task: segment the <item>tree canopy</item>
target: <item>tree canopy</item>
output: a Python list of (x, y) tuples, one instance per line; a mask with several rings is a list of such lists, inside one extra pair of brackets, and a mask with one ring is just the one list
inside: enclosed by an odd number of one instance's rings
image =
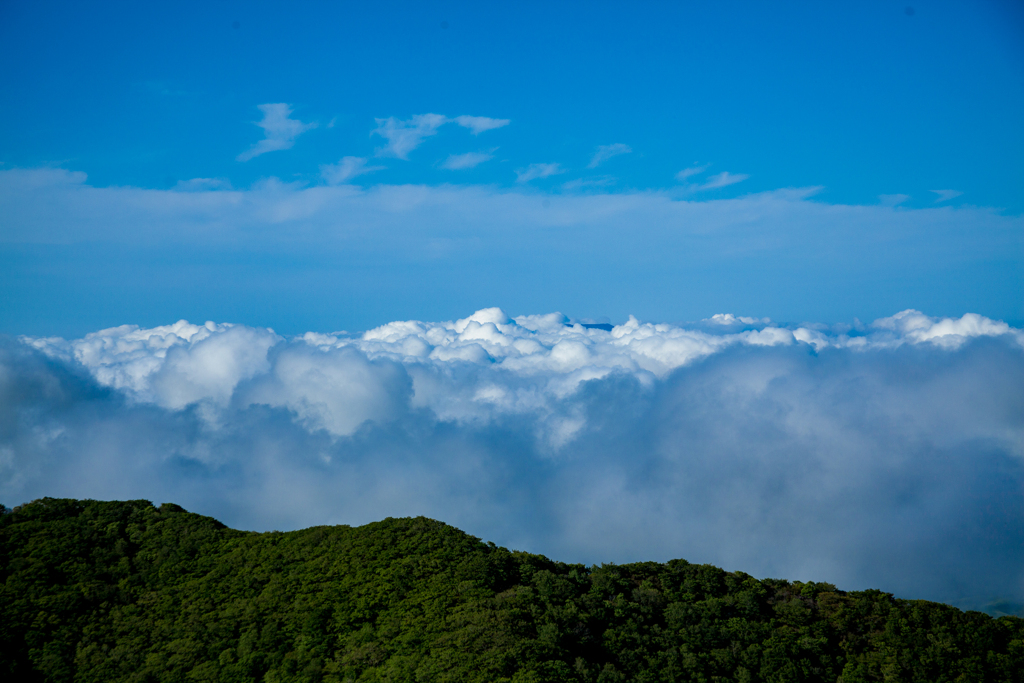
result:
[(881, 591), (843, 592), (828, 584), (765, 579), (680, 560), (586, 567), (501, 548), (429, 518), (389, 519), (360, 527), (326, 526), (291, 532), (243, 533), (169, 503), (156, 507), (148, 501), (105, 502), (45, 498), (10, 510), (0, 507), (0, 676), (9, 681), (224, 681), (316, 681), (580, 683), (699, 681), (922, 681), (1024, 681), (1024, 619), (993, 617), (937, 603), (896, 599)]

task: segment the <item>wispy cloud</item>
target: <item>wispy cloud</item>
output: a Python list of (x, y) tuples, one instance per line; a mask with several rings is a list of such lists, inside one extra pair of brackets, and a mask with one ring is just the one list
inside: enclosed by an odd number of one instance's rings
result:
[(377, 156), (393, 156), (404, 160), (408, 160), (408, 154), (418, 147), (425, 138), (435, 135), (440, 127), (449, 122), (448, 118), (440, 114), (426, 113), (412, 116), (409, 120), (402, 120), (392, 117), (375, 119), (378, 127), (370, 133), (382, 136), (387, 142), (386, 146), (377, 151)]
[(879, 195), (879, 201), (883, 206), (894, 207), (905, 202), (910, 199), (910, 195), (902, 194), (885, 194)]
[(679, 171), (676, 175), (677, 180), (683, 181), (692, 176), (700, 174), (707, 170), (710, 165), (706, 164), (704, 165), (696, 165)]
[(516, 170), (517, 179), (516, 182), (521, 183), (525, 183), (535, 179), (544, 178), (559, 174), (564, 173), (566, 169), (562, 169), (559, 163), (534, 163), (523, 169)]
[(486, 117), (462, 115), (455, 118), (454, 122), (463, 127), (470, 129), (473, 135), (478, 135), (483, 132), (509, 125), (510, 119), (498, 119)]
[(230, 180), (226, 178), (195, 178), (187, 180), (179, 180), (173, 189), (177, 191), (191, 192), (195, 192), (219, 190), (230, 190), (232, 187)]
[(488, 152), (471, 152), (455, 155), (451, 155), (441, 164), (441, 168), (452, 170), (460, 170), (472, 168), (493, 158), (493, 149)]
[(631, 147), (622, 143), (616, 143), (609, 145), (602, 145), (598, 147), (590, 162), (587, 167), (591, 169), (598, 167), (602, 163), (616, 156), (630, 153), (633, 151)]
[(575, 179), (562, 184), (562, 190), (573, 191), (588, 188), (606, 187), (614, 184), (618, 179), (608, 175), (602, 176)]
[(731, 174), (728, 172), (723, 172), (710, 177), (707, 182), (697, 189), (704, 190), (720, 188), (741, 182), (749, 178), (749, 174)]
[(258, 105), (264, 116), (256, 125), (263, 129), (265, 138), (259, 141), (248, 150), (238, 155), (237, 160), (243, 162), (268, 152), (290, 149), (299, 135), (317, 126), (316, 122), (306, 123), (290, 118), (292, 111), (291, 106), (283, 102)]
[[(722, 172), (709, 177), (704, 183), (685, 186), (685, 189), (690, 192), (698, 192), (726, 187), (743, 181), (751, 177), (747, 174), (735, 174), (727, 172)], [(677, 175), (678, 178), (683, 172)]]
[(962, 195), (963, 192), (951, 189), (945, 189), (941, 190), (929, 190), (938, 195), (938, 196), (934, 203), (939, 203), (947, 201)]
[(387, 139), (387, 145), (377, 151), (377, 156), (393, 156), (404, 160), (408, 160), (408, 154), (418, 147), (426, 138), (435, 135), (442, 126), (451, 123), (470, 129), (475, 136), (485, 131), (509, 125), (510, 120), (485, 117), (462, 115), (453, 119), (439, 114), (428, 113), (416, 115), (404, 120), (393, 117), (375, 119), (378, 127), (371, 132)]
[[(366, 254), (354, 248), (378, 249), (380, 233), (400, 235), (391, 245), (395, 254), (422, 255), (429, 239), (461, 240), (483, 216), (490, 216), (494, 232), (481, 233), (489, 258), (501, 263), (504, 245), (497, 236), (514, 230), (544, 242), (546, 253), (571, 254), (581, 233), (607, 236), (593, 247), (604, 263), (639, 264), (671, 254), (696, 254), (725, 268), (737, 254), (760, 254), (801, 264), (828, 259), (856, 272), (885, 273), (904, 264), (875, 249), (878, 238), (898, 235), (909, 251), (928, 247), (929, 258), (916, 261), (918, 267), (938, 278), (943, 269), (931, 262), (981, 263), (1004, 252), (1018, 253), (1021, 216), (998, 216), (985, 208), (969, 208), (952, 214), (938, 207), (894, 213), (877, 204), (861, 206), (809, 201), (810, 190), (777, 190), (716, 202), (679, 202), (671, 191), (636, 191), (574, 196), (549, 195), (542, 198), (529, 191), (501, 191), (472, 186), (417, 187), (386, 185), (355, 195), (343, 188), (293, 186), (273, 179), (233, 193), (164, 191), (140, 188), (93, 186), (82, 172), (48, 168), (0, 170), (0, 238), (6, 244), (67, 244), (87, 242), (133, 245), (172, 245), (187, 237), (198, 250), (231, 243), (244, 236), (248, 247), (258, 238), (263, 249), (309, 245), (320, 252), (329, 247), (350, 256)], [(519, 169), (522, 180), (552, 176), (564, 170), (558, 163)], [(571, 232), (548, 233), (553, 216), (573, 228)], [(364, 167), (356, 160), (335, 164), (354, 171)], [(539, 211), (542, 199), (560, 211)], [(480, 258), (475, 248), (458, 254)], [(886, 298), (887, 305), (898, 306), (896, 298)], [(288, 223), (286, 232), (271, 228)], [(805, 277), (819, 277), (806, 269)]]
[(336, 164), (330, 164), (320, 165), (319, 169), (322, 177), (330, 185), (336, 185), (341, 184), (359, 175), (385, 169), (385, 166), (367, 166), (368, 158), (345, 156)]

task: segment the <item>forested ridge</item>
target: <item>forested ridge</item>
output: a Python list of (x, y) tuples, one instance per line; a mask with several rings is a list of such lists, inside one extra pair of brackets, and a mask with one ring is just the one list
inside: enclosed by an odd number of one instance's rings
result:
[(590, 567), (563, 563), (485, 543), (443, 523), (424, 518), (386, 520), (360, 527), (331, 526), (284, 533), (241, 532), (169, 504), (41, 499), (11, 510), (0, 508), (0, 677), (6, 681), (478, 681), (482, 682), (749, 681), (1024, 681), (1024, 620), (963, 611), (938, 603), (896, 599), (881, 591), (843, 592), (828, 584), (766, 580), (680, 560)]

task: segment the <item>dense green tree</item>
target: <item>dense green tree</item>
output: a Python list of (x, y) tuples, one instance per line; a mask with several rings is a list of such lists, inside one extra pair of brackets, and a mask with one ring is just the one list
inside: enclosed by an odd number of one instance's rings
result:
[(565, 564), (487, 544), (445, 524), (424, 518), (390, 519), (360, 527), (317, 527), (289, 533), (243, 533), (169, 503), (156, 508), (147, 501), (109, 502), (43, 499), (9, 510), (0, 508), (0, 676), (9, 681), (263, 681), (514, 682), (822, 681), (851, 683), (863, 681), (1024, 681), (1024, 620), (963, 611), (933, 602), (899, 600), (879, 591), (843, 592), (828, 584), (765, 580), (682, 561), (592, 567)]

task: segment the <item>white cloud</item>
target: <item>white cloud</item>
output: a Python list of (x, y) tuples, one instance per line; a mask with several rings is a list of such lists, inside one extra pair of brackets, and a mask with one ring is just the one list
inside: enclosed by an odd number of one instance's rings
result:
[[(860, 353), (917, 344), (953, 350), (978, 337), (1004, 338), (1024, 349), (1024, 331), (973, 313), (958, 319), (930, 317), (911, 309), (874, 322), (866, 334), (851, 336), (845, 327), (831, 332), (827, 326), (777, 326), (764, 319), (719, 313), (698, 326), (643, 323), (632, 317), (609, 332), (573, 324), (561, 313), (512, 318), (499, 308), (489, 308), (453, 322), (397, 321), (354, 336), (308, 333), (289, 342), (268, 330), (224, 324), (191, 325), (185, 321), (148, 330), (129, 325), (101, 331), (71, 342), (56, 338), (23, 338), (24, 342), (57, 358), (74, 359), (88, 369), (101, 384), (125, 391), (135, 399), (175, 409), (203, 401), (224, 407), (242, 380), (264, 375), (275, 378), (249, 388), (247, 401), (287, 406), (302, 415), (335, 415), (317, 422), (338, 435), (349, 435), (366, 419), (342, 418), (342, 413), (352, 416), (355, 404), (385, 405), (385, 399), (369, 399), (376, 370), (355, 357), (412, 367), (413, 389), (422, 404), (444, 419), (478, 419), (488, 413), (521, 413), (528, 404), (543, 412), (579, 389), (581, 382), (613, 373), (627, 373), (642, 382), (663, 378), (677, 369), (736, 346), (789, 347), (806, 344), (819, 352), (826, 348), (851, 350)], [(416, 385), (418, 371), (432, 367), (430, 383), (452, 376), (450, 370), (468, 363), (486, 369), (479, 384), (461, 391), (452, 386), (437, 394)], [(330, 385), (351, 387), (362, 399), (351, 404), (340, 393), (335, 400), (322, 393)], [(533, 382), (526, 399), (517, 387), (524, 378)], [(312, 379), (325, 363), (331, 379)], [(325, 360), (345, 348), (359, 353)], [(350, 368), (357, 379), (345, 378), (342, 368)], [(269, 362), (268, 352), (275, 347), (282, 349)], [(381, 410), (367, 408), (369, 416), (383, 416)], [(328, 405), (331, 400), (343, 401), (339, 409)], [(487, 387), (503, 386), (499, 391), (483, 391)]]
[(177, 191), (194, 192), (222, 190), (231, 190), (232, 186), (229, 179), (225, 178), (195, 178), (187, 180), (179, 180), (173, 189)]
[[(836, 248), (860, 262), (876, 253), (878, 239), (896, 239), (917, 249), (926, 247), (945, 264), (959, 257), (986, 259), (1018, 249), (1022, 218), (975, 207), (918, 209), (895, 213), (878, 206), (839, 205), (808, 201), (809, 191), (764, 192), (716, 202), (676, 200), (670, 192), (637, 192), (539, 196), (530, 192), (470, 186), (378, 186), (356, 194), (346, 187), (304, 187), (271, 180), (241, 191), (181, 192), (125, 187), (95, 187), (87, 184), (85, 174), (58, 169), (0, 170), (0, 238), (6, 243), (67, 244), (86, 241), (147, 246), (175, 244), (186, 238), (192, 248), (238, 243), (270, 249), (307, 244), (316, 249), (359, 248), (361, 243), (378, 248), (380, 233), (395, 234), (395, 256), (423, 253), (426, 239), (454, 239), (467, 232), (484, 241), (513, 232), (530, 235), (529, 242), (563, 257), (577, 249), (582, 235), (601, 236), (599, 252), (616, 264), (628, 255), (649, 262), (655, 255), (672, 253), (674, 260), (700, 246), (702, 263), (727, 249), (729, 254), (772, 254), (779, 257), (794, 250), (801, 260), (828, 257)], [(562, 170), (558, 163), (534, 166), (538, 177)], [(475, 229), (483, 215), (490, 219), (494, 231)]]
[[(632, 308), (638, 315), (704, 318), (716, 309), (743, 305), (743, 282), (755, 282), (761, 297), (782, 303), (772, 311), (776, 318), (799, 319), (808, 315), (789, 311), (830, 311), (844, 318), (906, 308), (907, 288), (882, 283), (915, 281), (918, 308), (962, 300), (963, 282), (947, 277), (951, 269), (976, 272), (984, 291), (1000, 292), (1000, 276), (983, 265), (1008, 258), (1018, 266), (1024, 218), (981, 207), (940, 205), (896, 211), (876, 204), (863, 206), (811, 201), (809, 189), (753, 193), (707, 202), (679, 190), (542, 193), (517, 187), (377, 185), (371, 187), (288, 184), (272, 179), (244, 189), (189, 192), (89, 185), (84, 174), (57, 169), (0, 169), (0, 241), (10, 250), (29, 244), (56, 264), (71, 244), (111, 245), (93, 253), (115, 253), (99, 266), (76, 266), (75, 278), (92, 297), (115, 297), (119, 282), (132, 283), (140, 295), (170, 303), (193, 295), (179, 264), (215, 281), (229, 272), (289, 297), (309, 296), (287, 269), (240, 268), (225, 264), (225, 254), (273, 253), (292, 263), (330, 259), (341, 276), (320, 280), (321, 291), (339, 291), (340, 295), (324, 305), (348, 327), (371, 325), (393, 310), (411, 310), (425, 300), (439, 302), (433, 312), (474, 305), (480, 296), (522, 309), (544, 306), (553, 296), (588, 313), (586, 300), (620, 302), (604, 313), (622, 317)], [(1012, 298), (994, 295), (985, 314), (1019, 319)], [(705, 286), (695, 273), (709, 273), (707, 302), (678, 294)], [(459, 274), (459, 278), (421, 278), (423, 265)], [(404, 267), (367, 271), (362, 264), (382, 258)], [(389, 291), (382, 310), (358, 303), (384, 291)], [(177, 264), (150, 258), (153, 253), (176, 254)], [(259, 307), (255, 292), (230, 291)], [(28, 293), (24, 309), (46, 303)], [(557, 273), (555, 280), (539, 281), (536, 272)], [(860, 283), (857, 293), (845, 293), (851, 278)], [(209, 290), (224, 305), (225, 289)], [(101, 268), (106, 286), (92, 283)], [(474, 292), (467, 295), (463, 282), (474, 282)], [(14, 323), (7, 317), (7, 330), (22, 332)]]
[(587, 167), (591, 169), (598, 167), (603, 162), (616, 156), (632, 153), (632, 147), (622, 143), (615, 143), (615, 144), (599, 146), (596, 151)]
[(712, 316), (704, 321), (715, 325), (725, 326), (769, 324), (771, 322), (769, 318), (757, 318), (745, 316), (736, 316), (733, 314), (729, 313), (727, 314), (716, 314)]
[(450, 121), (446, 116), (428, 113), (416, 115), (406, 120), (401, 120), (391, 117), (384, 119), (375, 119), (378, 127), (370, 133), (379, 135), (387, 140), (387, 145), (378, 150), (378, 156), (393, 156), (404, 160), (408, 160), (408, 154), (417, 148), (425, 138), (435, 135), (440, 127)]
[(691, 187), (692, 191), (701, 191), (721, 188), (741, 182), (749, 178), (749, 174), (732, 174), (728, 172), (722, 172), (708, 178), (705, 183)]
[(455, 155), (451, 155), (441, 164), (441, 168), (452, 170), (460, 170), (472, 168), (493, 158), (493, 149), (489, 152), (471, 152)]
[[(684, 186), (684, 191), (692, 193), (716, 189), (728, 186), (744, 181), (750, 177), (748, 174), (735, 174), (727, 172), (722, 172), (709, 177), (705, 182), (697, 184), (688, 184)], [(709, 168), (710, 164), (706, 164), (699, 166), (693, 166), (679, 171), (676, 175), (677, 180), (682, 181), (705, 172)]]
[(888, 207), (894, 207), (905, 202), (910, 199), (910, 196), (905, 194), (883, 194), (879, 196), (879, 201), (881, 205)]
[(378, 156), (393, 156), (404, 160), (408, 160), (408, 154), (418, 147), (425, 138), (435, 135), (440, 127), (450, 123), (456, 123), (462, 127), (469, 128), (474, 135), (510, 124), (509, 120), (465, 115), (450, 119), (443, 115), (428, 113), (413, 116), (405, 121), (391, 116), (385, 119), (376, 119), (377, 127), (371, 133), (385, 138), (389, 143), (378, 151)]
[(292, 111), (290, 105), (284, 103), (261, 104), (257, 107), (263, 112), (263, 119), (255, 124), (263, 129), (265, 137), (248, 150), (238, 155), (237, 160), (243, 162), (268, 152), (290, 149), (299, 135), (306, 131), (316, 127), (317, 123), (306, 123), (290, 118)]
[[(156, 404), (164, 408), (179, 409), (198, 402), (206, 402), (216, 407), (226, 406), (240, 382), (266, 373), (271, 368), (266, 354), (280, 339), (270, 330), (240, 326), (222, 326), (219, 330), (198, 340), (193, 337), (189, 346), (173, 345), (162, 351), (163, 361), (158, 369), (149, 376), (131, 378), (144, 386), (143, 395), (152, 395)], [(106, 364), (105, 370), (113, 370), (112, 366)]]
[(958, 319), (945, 318), (939, 319), (927, 316), (919, 311), (909, 309), (890, 317), (878, 319), (872, 325), (874, 329), (891, 331), (891, 337), (879, 334), (874, 335), (874, 344), (890, 346), (906, 343), (920, 343), (927, 342), (949, 348), (957, 348), (970, 339), (978, 337), (1007, 335), (1015, 339), (1024, 347), (1024, 337), (1021, 332), (1000, 321), (995, 321), (976, 314), (969, 313)]
[(401, 413), (408, 391), (408, 376), (400, 366), (392, 362), (375, 362), (356, 350), (342, 346), (318, 347), (310, 344), (284, 345), (275, 356), (269, 371), (251, 383), (238, 397), (242, 405), (266, 405), (285, 408), (293, 412), (307, 429), (324, 430), (338, 436), (350, 435), (368, 420), (386, 424)]
[(589, 188), (609, 187), (617, 182), (617, 178), (608, 175), (575, 179), (562, 184), (562, 189), (568, 191), (574, 191)]
[(544, 178), (563, 173), (566, 171), (557, 163), (534, 163), (523, 169), (516, 170), (517, 179), (516, 182), (521, 183), (525, 183), (535, 179)]
[(423, 514), (447, 521), (490, 540), (568, 561), (599, 562), (682, 557), (767, 576), (830, 581), (845, 589), (880, 588), (902, 596), (965, 601), (975, 608), (993, 596), (1022, 600), (1024, 448), (1020, 385), (1024, 382), (1024, 331), (976, 314), (944, 319), (909, 310), (876, 321), (858, 333), (838, 325), (776, 325), (762, 318), (723, 314), (689, 325), (646, 323), (631, 318), (608, 331), (575, 325), (562, 314), (512, 316), (494, 307), (451, 322), (396, 321), (359, 334), (313, 333), (287, 338), (265, 329), (223, 324), (113, 327), (76, 340), (28, 338), (0, 340), (0, 414), (8, 416), (0, 433), (0, 496), (10, 505), (43, 495), (171, 500), (247, 529), (285, 528)]
[(944, 202), (960, 196), (964, 193), (958, 190), (946, 189), (943, 190), (932, 190), (930, 191), (938, 195), (936, 203)]
[(681, 181), (683, 181), (692, 176), (700, 174), (707, 170), (710, 164), (700, 165), (701, 166), (696, 165), (682, 170), (676, 174), (676, 178)]
[(367, 166), (368, 159), (360, 157), (345, 156), (336, 164), (320, 165), (319, 169), (322, 176), (328, 185), (339, 185), (353, 178), (363, 174), (385, 169), (385, 166)]
[(478, 135), (483, 132), (509, 125), (510, 119), (497, 119), (486, 117), (462, 115), (455, 118), (454, 121), (461, 126), (470, 129), (473, 135)]
[[(9, 505), (44, 495), (171, 500), (248, 529), (284, 528), (426, 513), (498, 542), (572, 561), (597, 562), (679, 557), (765, 575), (832, 581), (845, 588), (877, 587), (909, 597), (951, 598), (950, 586), (971, 586), (977, 595), (1019, 595), (1024, 564), (1024, 426), (1021, 422), (1024, 361), (1020, 329), (983, 315), (934, 317), (907, 310), (863, 326), (773, 323), (746, 309), (686, 325), (645, 323), (606, 309), (621, 324), (610, 332), (570, 325), (561, 314), (512, 316), (490, 308), (453, 321), (398, 321), (358, 334), (279, 335), (268, 329), (214, 323), (112, 328), (76, 339), (0, 340), (0, 498)], [(0, 242), (50, 255), (80, 243), (115, 245), (120, 262), (127, 255), (279, 253), (358, 274), (345, 281), (301, 282), (301, 296), (378, 296), (384, 290), (420, 303), (452, 300), (471, 281), (474, 295), (528, 310), (519, 293), (533, 288), (541, 302), (585, 287), (592, 300), (621, 301), (650, 310), (676, 310), (687, 291), (714, 292), (663, 274), (712, 271), (781, 302), (777, 281), (796, 279), (800, 307), (834, 310), (852, 282), (871, 292), (856, 301), (900, 312), (905, 293), (888, 291), (896, 273), (956, 301), (964, 284), (947, 273), (1019, 255), (1023, 218), (972, 206), (901, 209), (808, 201), (809, 190), (781, 190), (716, 201), (681, 200), (669, 191), (563, 194), (474, 186), (306, 186), (269, 180), (243, 190), (186, 192), (89, 185), (84, 174), (55, 169), (0, 170)], [(144, 276), (113, 270), (103, 276), (158, 298), (188, 300), (176, 283), (195, 276), (176, 261), (168, 271), (144, 263)], [(290, 295), (294, 275), (257, 272), (260, 294)], [(422, 264), (459, 276), (450, 290), (424, 280)], [(209, 272), (224, 279), (234, 275), (221, 257)], [(731, 308), (706, 301), (695, 318)], [(395, 263), (381, 276), (365, 263)]]

